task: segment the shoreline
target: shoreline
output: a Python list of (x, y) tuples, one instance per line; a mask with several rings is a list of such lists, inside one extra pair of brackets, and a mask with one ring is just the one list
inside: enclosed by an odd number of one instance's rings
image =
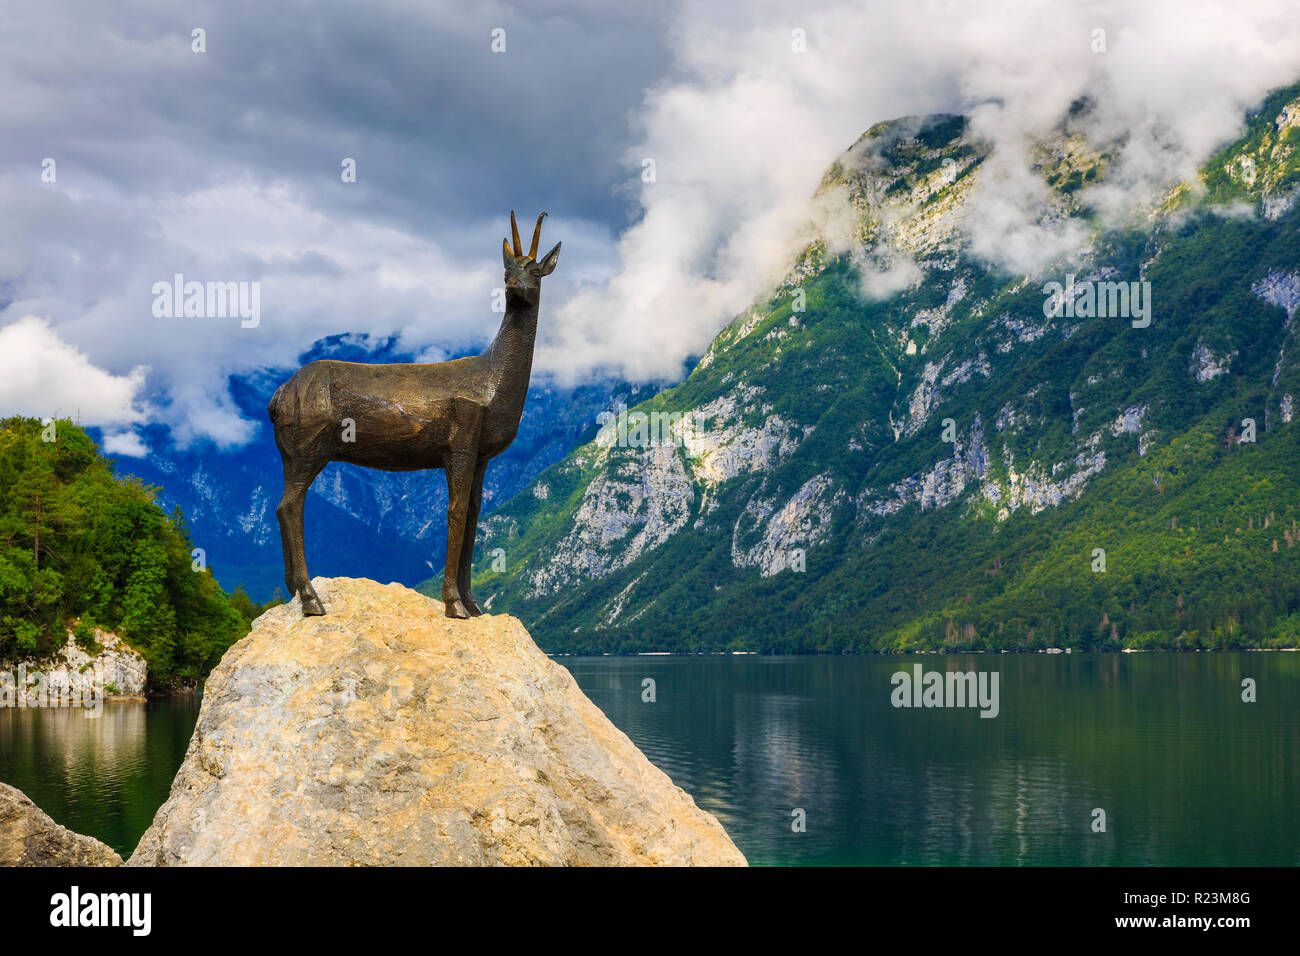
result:
[(807, 653), (785, 652), (770, 653), (759, 651), (648, 651), (623, 653), (609, 652), (544, 652), (548, 658), (586, 658), (590, 659), (611, 658), (664, 657), (756, 657), (777, 658), (852, 657), (907, 657), (927, 655), (953, 656), (958, 655), (1017, 655), (1044, 654), (1048, 655), (1177, 654), (1208, 653), (1217, 654), (1254, 652), (1269, 653), (1289, 653), (1300, 652), (1300, 647), (1272, 648), (1249, 647), (1228, 649), (1200, 648), (1183, 649), (1165, 648), (1124, 648), (1113, 650), (1095, 650), (1087, 651), (1058, 648), (1038, 649), (930, 650), (845, 652), (813, 652)]

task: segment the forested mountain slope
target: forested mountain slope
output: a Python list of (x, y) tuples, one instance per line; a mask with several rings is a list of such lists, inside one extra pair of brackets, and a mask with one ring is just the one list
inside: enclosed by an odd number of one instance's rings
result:
[[(1294, 646), (1300, 643), (1300, 471), (1295, 413), (1300, 394), (1300, 351), (1293, 314), (1300, 303), (1299, 86), (1275, 94), (1250, 118), (1245, 135), (1154, 208), (1136, 210), (1125, 229), (1103, 228), (1087, 203), (1090, 186), (1105, 182), (1115, 151), (1091, 146), (1078, 129), (1086, 102), (1034, 149), (1045, 196), (1041, 221), (1087, 229), (1087, 249), (1034, 275), (1007, 275), (973, 252), (962, 221), (989, 157), (960, 116), (902, 120), (874, 127), (828, 171), (818, 194), (827, 222), (777, 289), (724, 328), (685, 382), (637, 406), (549, 469), (486, 521), (476, 561), (478, 597), (521, 617), (548, 650), (813, 650)], [(1120, 281), (1133, 298), (1121, 316)]]

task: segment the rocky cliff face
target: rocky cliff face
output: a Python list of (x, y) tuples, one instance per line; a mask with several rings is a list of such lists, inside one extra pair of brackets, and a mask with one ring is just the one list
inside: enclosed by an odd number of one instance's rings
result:
[(365, 580), (317, 578), (313, 583), (329, 609), (327, 616), (302, 618), (297, 601), (266, 612), (209, 676), (195, 732), (170, 794), (130, 860), (131, 865), (744, 865), (744, 859), (718, 823), (658, 769), (583, 695), (568, 672), (541, 653), (517, 619), (488, 615), (466, 621), (447, 620), (440, 603), (402, 587)]
[(122, 865), (122, 859), (109, 847), (97, 840), (74, 832), (56, 823), (20, 791), (0, 782), (0, 866), (30, 867), (49, 866), (105, 867)]
[[(93, 636), (100, 649), (92, 654), (77, 645), (70, 630), (66, 644), (48, 661), (28, 661), (23, 663), (29, 685), (28, 692), (35, 693), (35, 675), (39, 675), (44, 682), (42, 693), (51, 696), (77, 697), (90, 691), (89, 682), (102, 682), (102, 690), (97, 687), (93, 692), (97, 698), (101, 692), (104, 700), (144, 700), (148, 670), (146, 659), (114, 634), (95, 629)], [(6, 665), (0, 672), (0, 685), (11, 691), (12, 673), (17, 673), (17, 665)]]
[(147, 681), (148, 669), (146, 659), (115, 635), (95, 629), (92, 636), (101, 649), (93, 656), (77, 645), (71, 635), (58, 656), (60, 667), (48, 675), (51, 681), (60, 678), (70, 681), (92, 669), (104, 682), (108, 700), (143, 699)]

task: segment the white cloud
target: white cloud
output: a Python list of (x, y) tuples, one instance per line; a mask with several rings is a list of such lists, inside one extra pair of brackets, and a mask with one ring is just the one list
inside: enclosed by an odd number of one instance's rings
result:
[[(490, 312), (490, 288), (500, 284), (499, 269), (487, 260), (471, 268), (446, 257), (438, 244), (391, 226), (325, 214), (286, 184), (233, 183), (181, 196), (127, 197), (110, 192), (95, 198), (52, 190), (40, 194), (0, 181), (0, 196), (36, 225), (0, 259), (0, 274), (19, 275), (13, 300), (0, 314), (0, 321), (31, 313), (48, 316), (69, 349), (110, 367), (148, 366), (148, 392), (160, 396), (151, 408), (151, 420), (166, 422), (181, 445), (203, 438), (227, 447), (248, 441), (260, 423), (245, 419), (229, 397), (228, 376), (258, 366), (287, 367), (318, 338), (340, 334), (397, 336), (413, 352), (436, 345), (464, 348), (491, 336), (498, 318)], [(260, 320), (256, 328), (242, 328), (240, 318), (160, 318), (153, 316), (153, 283), (170, 282), (178, 272), (187, 280), (260, 283)], [(33, 401), (44, 401), (39, 380), (27, 379)]]
[(125, 374), (115, 375), (94, 365), (85, 354), (62, 340), (47, 320), (29, 315), (0, 328), (0, 408), (3, 414), (39, 417), (69, 417), (83, 425), (105, 427), (130, 425), (146, 421), (147, 415), (140, 397), (147, 371), (144, 366), (136, 366)]
[[(150, 420), (165, 423), (180, 446), (207, 439), (225, 448), (246, 444), (264, 422), (243, 417), (228, 389), (229, 376), (260, 367), (288, 368), (317, 340), (334, 335), (375, 343), (396, 335), (400, 348), (433, 361), (488, 344), (502, 317), (492, 311), (493, 289), (502, 285), (501, 238), (509, 233), (508, 209), (488, 221), (469, 223), (435, 241), (382, 221), (333, 214), (312, 204), (309, 191), (281, 180), (263, 184), (244, 179), (182, 195), (127, 196), (101, 185), (91, 194), (51, 187), (36, 190), (0, 177), (0, 206), (18, 215), (0, 223), (0, 276), (15, 275), (13, 300), (0, 311), (0, 323), (29, 312), (50, 317), (59, 334), (102, 366), (148, 365), (147, 393), (159, 397), (150, 406)], [(154, 283), (171, 281), (178, 272), (189, 282), (260, 282), (260, 323), (244, 329), (239, 318), (156, 318), (152, 310)], [(546, 219), (545, 235), (563, 241), (563, 270), (548, 280), (544, 293), (546, 312), (580, 285), (604, 282), (610, 276), (608, 232), (588, 223), (555, 215)], [(455, 257), (448, 249), (474, 252), (468, 259)], [(18, 236), (16, 222), (28, 223)]]
[(142, 458), (149, 454), (149, 449), (135, 432), (128, 432), (104, 433), (102, 443), (102, 450), (108, 455)]
[[(1099, 144), (1124, 139), (1109, 185), (1087, 196), (1106, 215), (1121, 217), (1195, 171), (1211, 152), (1240, 131), (1244, 111), (1272, 89), (1300, 78), (1300, 8), (1290, 0), (1157, 0), (1139, 5), (1115, 0), (871, 0), (863, 2), (720, 4), (686, 3), (676, 20), (677, 73), (647, 95), (641, 115), (642, 145), (628, 155), (629, 178), (639, 174), (643, 157), (656, 159), (657, 182), (638, 186), (642, 216), (618, 241), (619, 271), (607, 285), (586, 290), (558, 309), (558, 328), (539, 356), (539, 367), (575, 373), (602, 361), (635, 378), (674, 378), (687, 355), (701, 352), (718, 329), (786, 268), (802, 224), (815, 214), (810, 201), (822, 174), (838, 154), (874, 123), (906, 115), (951, 111), (972, 116), (972, 132), (994, 146), (966, 221), (977, 255), (1013, 271), (1032, 271), (1079, 249), (1087, 234), (1077, 223), (1042, 221), (1043, 184), (1030, 173), (1025, 144), (1054, 127), (1077, 97), (1090, 94), (1098, 103), (1087, 133)], [(867, 291), (887, 294), (915, 275), (903, 263), (866, 278)], [(807, 52), (792, 52), (791, 30), (805, 30)], [(1105, 30), (1105, 53), (1094, 52), (1097, 29)]]

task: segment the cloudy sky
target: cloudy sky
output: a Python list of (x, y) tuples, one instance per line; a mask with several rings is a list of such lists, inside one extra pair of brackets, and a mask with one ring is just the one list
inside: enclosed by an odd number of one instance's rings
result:
[[(1271, 89), (1300, 78), (1300, 7), (1291, 0), (1115, 0), (894, 0), (890, 2), (532, 2), (523, 4), (379, 0), (343, 3), (278, 0), (3, 2), (0, 49), (0, 414), (69, 415), (104, 428), (111, 453), (141, 454), (140, 425), (164, 423), (176, 443), (239, 447), (260, 426), (234, 409), (226, 385), (229, 375), (289, 366), (318, 338), (343, 333), (399, 338), (401, 348), (430, 360), (486, 345), (500, 318), (490, 310), (510, 208), (527, 224), (546, 209), (544, 248), (562, 239), (560, 266), (544, 287), (537, 372), (567, 383), (600, 366), (632, 379), (670, 381), (785, 263), (810, 212), (809, 199), (827, 165), (875, 121), (942, 110), (972, 114), (1011, 184), (986, 205), (979, 239), (988, 258), (1023, 268), (1018, 251), (1035, 248), (1031, 188), (1020, 189), (1024, 138), (1051, 126), (1081, 93), (1098, 99), (1098, 136), (1126, 135), (1126, 149), (1110, 203), (1117, 208), (1188, 173), (1240, 130), (1241, 112)], [(260, 283), (260, 320), (155, 316), (153, 287), (179, 272), (189, 281)], [(343, 182), (343, 160), (355, 160), (356, 182)]]

